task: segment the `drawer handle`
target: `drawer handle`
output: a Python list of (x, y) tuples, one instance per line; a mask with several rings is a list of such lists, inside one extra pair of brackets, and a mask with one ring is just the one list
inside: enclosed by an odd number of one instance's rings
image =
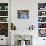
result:
[(45, 40), (44, 38), (43, 40)]
[(1, 40), (3, 40), (2, 38)]

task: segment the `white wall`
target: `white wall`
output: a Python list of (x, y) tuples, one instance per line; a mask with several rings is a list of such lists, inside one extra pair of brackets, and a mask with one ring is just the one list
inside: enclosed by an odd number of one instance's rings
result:
[[(17, 32), (17, 33), (20, 33), (21, 31), (19, 31), (19, 30), (23, 30), (25, 35), (25, 30), (27, 30), (29, 25), (29, 26), (33, 24), (35, 26), (35, 31), (34, 31), (35, 33), (33, 33), (33, 36), (35, 36), (35, 37), (32, 39), (33, 40), (33, 46), (44, 46), (44, 43), (43, 43), (44, 41), (43, 41), (43, 38), (38, 38), (38, 37), (36, 37), (36, 36), (38, 36), (38, 31), (37, 28), (38, 26), (37, 23), (39, 22), (37, 21), (37, 16), (39, 15), (37, 13), (38, 13), (37, 9), (38, 9), (38, 1), (39, 3), (46, 3), (46, 0), (11, 0), (11, 22), (14, 23), (14, 24), (17, 27), (17, 29), (15, 33)], [(24, 10), (25, 9), (29, 10), (29, 19), (28, 20), (19, 20), (19, 19), (17, 19), (17, 10)], [(12, 43), (11, 43), (13, 45), (14, 44), (14, 32), (13, 31), (11, 37), (13, 39), (11, 40)], [(8, 0), (0, 0), (0, 3), (4, 2), (3, 3), (7, 3), (8, 2)], [(10, 16), (10, 12), (9, 12), (9, 16)], [(41, 43), (42, 45), (40, 45)], [(12, 35), (13, 35), (13, 38)], [(9, 6), (10, 7), (10, 6)], [(17, 30), (18, 30), (18, 31)], [(29, 30), (28, 30), (29, 31)], [(12, 41), (13, 40), (13, 41)], [(39, 43), (39, 44), (38, 44)]]
[[(38, 17), (37, 19), (38, 15), (38, 3), (46, 3), (46, 0), (11, 0), (11, 22), (14, 23), (15, 27), (16, 25), (17, 30), (15, 31), (19, 30), (17, 31), (21, 30), (23, 30), (23, 31), (27, 30), (28, 26), (32, 25), (32, 23), (35, 27), (35, 32), (34, 30), (35, 34), (33, 32), (34, 35), (32, 36), (38, 36), (38, 29), (37, 31), (38, 23)], [(17, 10), (26, 10), (24, 9), (29, 10), (29, 19), (27, 20), (21, 20), (17, 19)], [(43, 45), (43, 40), (40, 40), (43, 38), (34, 37), (33, 40), (33, 46), (42, 46), (37, 44), (39, 43), (40, 45), (42, 43)], [(19, 32), (17, 32), (17, 33), (18, 33)], [(37, 39), (37, 40), (36, 41), (36, 39)]]
[[(34, 2), (29, 0), (21, 1), (23, 0), (14, 0), (16, 1), (12, 0), (11, 3), (11, 16), (12, 14), (11, 21), (12, 19), (11, 23), (12, 22), (16, 25), (17, 29), (17, 30), (21, 30), (25, 29), (26, 30), (29, 26), (33, 24), (34, 25), (35, 25), (36, 28), (36, 24), (34, 23), (38, 23), (36, 22), (37, 20), (37, 15), (36, 17), (37, 13), (36, 14), (37, 10), (37, 1), (36, 4), (34, 0)], [(25, 20), (21, 20), (17, 18), (17, 10), (29, 10), (29, 19)], [(33, 4), (34, 4), (34, 5), (33, 6)], [(27, 5), (28, 5), (28, 6), (27, 7)], [(35, 18), (36, 18), (36, 19), (35, 20)]]

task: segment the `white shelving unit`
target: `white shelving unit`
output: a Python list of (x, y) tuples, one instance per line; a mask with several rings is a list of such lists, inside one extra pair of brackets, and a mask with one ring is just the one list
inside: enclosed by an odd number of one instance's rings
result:
[[(46, 4), (46, 3), (39, 3), (38, 6), (38, 30), (40, 35), (40, 31), (45, 31), (46, 34)], [(46, 35), (45, 36), (41, 36), (45, 34), (43, 34), (42, 33), (40, 37), (46, 37)], [(41, 8), (43, 9), (40, 9)]]
[[(5, 23), (5, 20), (7, 24), (9, 22), (7, 21), (8, 19), (8, 3), (0, 3), (0, 17), (2, 20), (0, 20), (0, 23)], [(3, 18), (4, 18), (5, 19), (3, 19)], [(7, 19), (6, 19), (6, 18), (7, 18)]]
[[(8, 45), (8, 22), (9, 24), (8, 19), (9, 19), (8, 16), (8, 3), (2, 3), (4, 2), (0, 3), (0, 37), (1, 35), (0, 40), (0, 45)], [(5, 8), (5, 6), (6, 6), (6, 7)]]

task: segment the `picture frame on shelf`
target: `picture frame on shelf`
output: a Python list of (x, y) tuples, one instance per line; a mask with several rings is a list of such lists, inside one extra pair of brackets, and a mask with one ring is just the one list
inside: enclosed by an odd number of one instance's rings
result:
[(0, 11), (0, 16), (8, 16), (8, 11)]
[(8, 17), (0, 17), (0, 22), (8, 22)]
[(8, 3), (0, 3), (0, 10), (8, 10)]
[(46, 22), (46, 17), (38, 17), (38, 22)]
[(46, 10), (46, 3), (38, 3), (38, 10)]
[(46, 28), (46, 23), (38, 23), (38, 28)]
[(5, 37), (8, 37), (8, 23), (0, 23), (0, 35), (5, 35)]
[(39, 34), (38, 32), (39, 37), (46, 37), (46, 29), (39, 29)]
[(38, 16), (46, 16), (46, 11), (38, 11)]

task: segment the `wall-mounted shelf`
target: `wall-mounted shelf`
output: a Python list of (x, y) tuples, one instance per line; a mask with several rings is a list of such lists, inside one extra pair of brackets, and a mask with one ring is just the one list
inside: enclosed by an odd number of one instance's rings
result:
[(40, 23), (46, 23), (46, 22), (37, 22)]
[(9, 23), (7, 22), (0, 22), (1, 23)]
[(46, 29), (46, 28), (37, 28), (40, 29)]
[(9, 17), (7, 16), (0, 16), (1, 17)]
[(46, 10), (37, 10), (40, 11), (46, 11)]
[(7, 10), (0, 10), (1, 11), (9, 11)]
[(37, 16), (40, 17), (46, 17), (46, 15), (42, 16)]

